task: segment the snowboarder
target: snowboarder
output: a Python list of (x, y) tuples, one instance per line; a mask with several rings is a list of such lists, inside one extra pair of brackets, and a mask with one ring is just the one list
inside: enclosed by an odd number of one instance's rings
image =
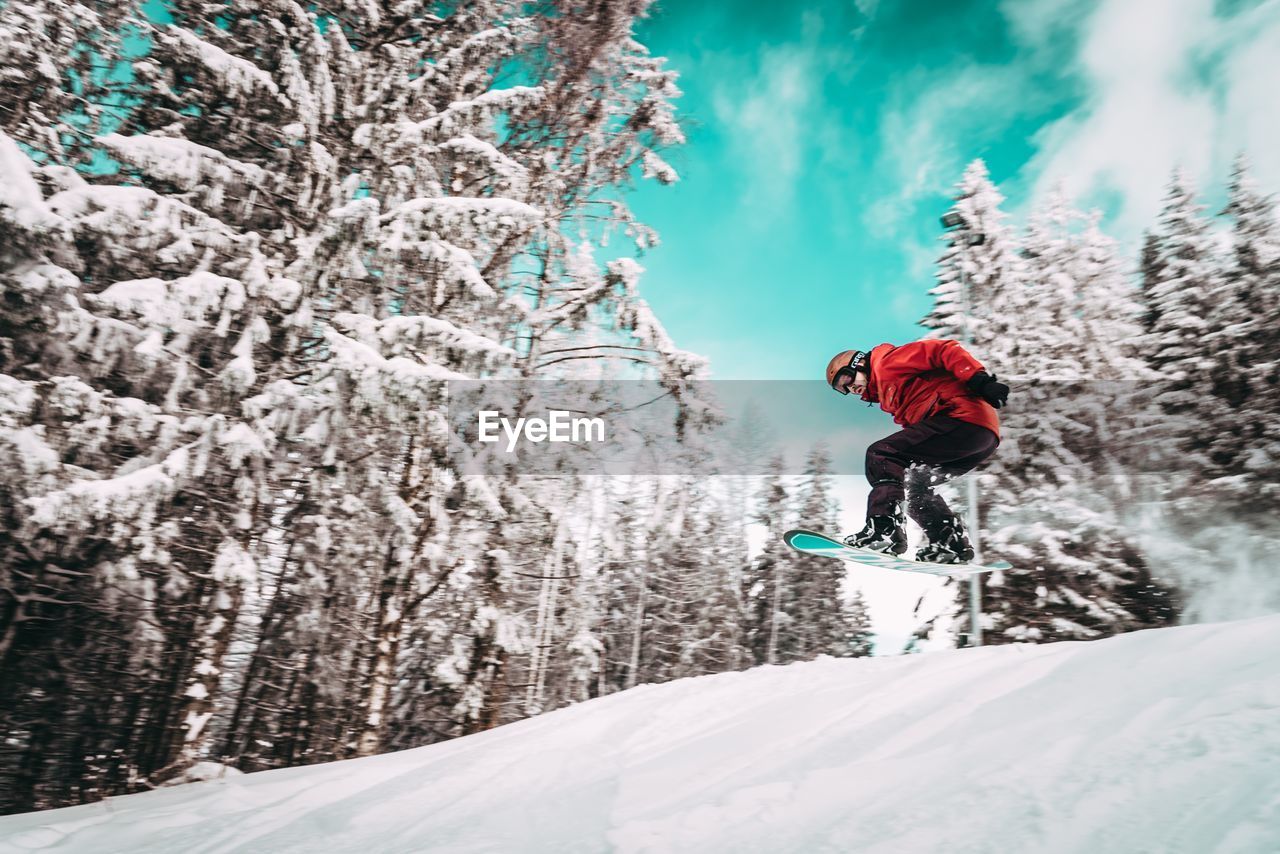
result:
[(937, 563), (970, 562), (975, 554), (963, 526), (933, 487), (972, 470), (992, 455), (999, 443), (999, 421), (995, 410), (1005, 405), (1010, 390), (954, 340), (923, 340), (899, 346), (884, 342), (868, 352), (847, 349), (831, 359), (825, 375), (830, 386), (842, 394), (857, 393), (864, 402), (876, 403), (904, 429), (870, 445), (866, 454), (866, 473), (871, 485), (865, 528), (843, 540), (847, 545), (899, 555), (908, 549), (902, 505), (905, 497), (907, 514), (922, 528), (928, 541), (916, 553), (916, 560)]

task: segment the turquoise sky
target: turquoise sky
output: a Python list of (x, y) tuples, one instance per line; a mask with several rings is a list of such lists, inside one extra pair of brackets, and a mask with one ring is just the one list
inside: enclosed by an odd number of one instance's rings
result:
[(709, 357), (715, 379), (814, 379), (834, 351), (919, 337), (917, 322), (930, 306), (933, 264), (942, 247), (937, 221), (966, 162), (982, 156), (1008, 200), (1014, 222), (1022, 223), (1026, 205), (1059, 180), (1084, 205), (1104, 208), (1115, 236), (1132, 241), (1154, 214), (1171, 168), (1180, 163), (1215, 194), (1235, 150), (1250, 149), (1264, 183), (1280, 186), (1279, 127), (1257, 121), (1260, 109), (1279, 114), (1274, 94), (1255, 82), (1259, 72), (1280, 71), (1280, 20), (1275, 3), (1144, 0), (945, 0), (810, 0), (803, 2), (664, 0), (639, 30), (640, 40), (680, 72), (680, 107), (689, 142), (670, 157), (683, 178), (675, 187), (643, 186), (631, 196), (635, 211), (662, 236), (662, 245), (643, 256), (645, 293), (679, 344)]

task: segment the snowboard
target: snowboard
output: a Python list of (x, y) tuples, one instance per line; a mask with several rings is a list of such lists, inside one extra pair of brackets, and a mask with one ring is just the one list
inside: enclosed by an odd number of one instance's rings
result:
[(1010, 569), (1013, 565), (1002, 560), (984, 564), (942, 564), (922, 562), (900, 556), (853, 547), (819, 533), (800, 529), (786, 531), (783, 538), (787, 545), (802, 553), (834, 558), (858, 565), (943, 576), (966, 576), (989, 571)]

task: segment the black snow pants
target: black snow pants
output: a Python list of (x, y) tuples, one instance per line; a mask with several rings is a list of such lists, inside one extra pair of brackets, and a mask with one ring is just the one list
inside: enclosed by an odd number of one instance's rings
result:
[(874, 443), (866, 451), (866, 473), (872, 487), (868, 500), (868, 516), (894, 514), (905, 497), (907, 514), (927, 532), (936, 531), (941, 523), (954, 519), (954, 515), (943, 498), (935, 493), (934, 487), (972, 470), (992, 455), (999, 443), (999, 437), (987, 428), (946, 416), (933, 416)]

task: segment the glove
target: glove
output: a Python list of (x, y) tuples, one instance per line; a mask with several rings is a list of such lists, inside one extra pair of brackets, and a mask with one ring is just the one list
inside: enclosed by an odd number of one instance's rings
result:
[(1010, 389), (1008, 385), (998, 381), (996, 376), (988, 374), (984, 371), (977, 371), (966, 383), (967, 388), (982, 398), (996, 409), (1000, 409), (1006, 404)]

